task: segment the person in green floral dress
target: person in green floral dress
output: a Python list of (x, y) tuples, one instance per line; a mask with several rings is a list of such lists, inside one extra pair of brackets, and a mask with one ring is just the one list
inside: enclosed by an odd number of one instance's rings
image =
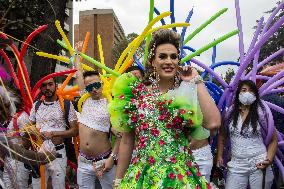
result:
[[(137, 78), (130, 73), (124, 74), (116, 79), (113, 89), (114, 100), (110, 103), (109, 108), (111, 116), (111, 122), (116, 130), (123, 133), (122, 141), (120, 145), (118, 163), (114, 187), (124, 189), (136, 189), (163, 188), (167, 189), (182, 188), (190, 189), (205, 188), (212, 188), (201, 175), (190, 150), (187, 138), (188, 135), (199, 136), (204, 135), (202, 125), (206, 125), (206, 129), (217, 129), (220, 125), (220, 114), (215, 104), (208, 93), (206, 88), (201, 78), (192, 66), (179, 67), (179, 48), (180, 36), (172, 30), (164, 29), (159, 29), (152, 35), (152, 39), (149, 45), (150, 50), (143, 81), (139, 82)], [(132, 157), (135, 139), (137, 143), (136, 149), (137, 153)]]

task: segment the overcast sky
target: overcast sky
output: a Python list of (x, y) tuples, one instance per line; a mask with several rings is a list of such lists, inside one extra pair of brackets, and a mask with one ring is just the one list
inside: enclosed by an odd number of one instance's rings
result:
[[(175, 0), (175, 18), (176, 22), (184, 22), (191, 8), (194, 7), (194, 13), (191, 19), (190, 26), (187, 31), (187, 35), (222, 8), (228, 8), (229, 10), (194, 38), (189, 45), (197, 49), (210, 42), (215, 38), (217, 38), (237, 28), (235, 13), (235, 0)], [(74, 2), (74, 24), (79, 23), (79, 11), (85, 10), (89, 10), (93, 8), (112, 8), (117, 16), (126, 34), (133, 32), (140, 34), (148, 22), (149, 0), (83, 0), (80, 2)], [(263, 13), (271, 9), (276, 5), (277, 0), (240, 0), (242, 23), (244, 34), (245, 49), (247, 49), (253, 36), (254, 30), (253, 28), (256, 24), (256, 22), (263, 14), (267, 20), (268, 15)], [(217, 47), (217, 61), (231, 60), (235, 61), (239, 58), (238, 43), (238, 37), (234, 36), (221, 44)], [(155, 6), (160, 12), (169, 11), (170, 4), (170, 0), (155, 0)], [(199, 57), (197, 59), (209, 65), (211, 64), (212, 50), (208, 50)], [(227, 68), (224, 67), (216, 71), (223, 74)], [(166, 19), (166, 23), (170, 23), (170, 19)], [(181, 29), (178, 30), (180, 33)]]

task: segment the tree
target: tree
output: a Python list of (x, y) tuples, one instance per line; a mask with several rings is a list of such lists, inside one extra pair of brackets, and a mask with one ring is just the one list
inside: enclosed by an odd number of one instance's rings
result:
[[(268, 57), (270, 55), (284, 47), (284, 26), (282, 25), (270, 38), (261, 49), (260, 53), (260, 57), (259, 60), (261, 61)], [(271, 26), (277, 21), (281, 18), (280, 17), (284, 15), (284, 9), (281, 9), (279, 14), (274, 18), (272, 23)], [(273, 60), (273, 64), (283, 62), (283, 56), (278, 56)], [(267, 13), (272, 13), (275, 9), (276, 7), (273, 8), (273, 9), (266, 12)], [(281, 2), (279, 1), (277, 4), (278, 4)]]
[[(57, 18), (60, 22), (62, 26), (66, 17), (65, 12), (66, 4), (68, 0), (24, 0), (19, 1), (15, 0), (0, 0), (0, 30), (20, 40), (25, 40), (28, 35), (37, 28), (42, 25), (48, 24), (48, 29), (47, 29), (36, 37), (30, 44), (37, 49), (31, 49), (29, 56), (32, 56), (31, 71), (30, 77), (32, 86), (39, 80), (41, 75), (46, 72), (50, 73), (55, 71), (56, 61), (49, 59), (44, 58), (34, 55), (34, 52), (39, 50), (48, 52), (52, 54), (59, 54), (60, 48), (56, 44), (56, 40), (61, 38), (54, 25), (54, 22)], [(23, 44), (20, 42), (18, 48)]]
[[(131, 33), (127, 35), (128, 36), (119, 42), (120, 43), (115, 44), (113, 49), (112, 50), (113, 53), (112, 54), (113, 57), (112, 58), (113, 64), (117, 64), (116, 63), (124, 50), (126, 49), (130, 42), (131, 42), (139, 35), (135, 33)], [(136, 55), (138, 59), (141, 59), (143, 56), (144, 51), (145, 47), (145, 42), (144, 40), (136, 51)]]
[(235, 72), (232, 68), (228, 68), (228, 69), (225, 74), (225, 76), (222, 75), (223, 79), (223, 81), (224, 79), (226, 83), (230, 83), (232, 79), (235, 74)]

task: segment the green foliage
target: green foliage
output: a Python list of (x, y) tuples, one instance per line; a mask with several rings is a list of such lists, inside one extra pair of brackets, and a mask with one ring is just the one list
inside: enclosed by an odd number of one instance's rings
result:
[[(138, 37), (138, 34), (134, 33), (131, 33), (127, 35), (126, 38), (125, 38), (118, 43), (114, 45), (114, 48), (112, 50), (112, 60), (115, 65), (117, 61), (122, 53), (133, 40), (137, 37)], [(142, 43), (136, 51), (136, 55), (138, 59), (142, 58), (143, 56), (145, 45), (145, 41), (142, 42)]]
[[(275, 52), (279, 50), (284, 47), (284, 26), (282, 25), (270, 38), (266, 44), (261, 48), (260, 56), (259, 60), (261, 61), (263, 60)], [(281, 9), (277, 16), (273, 19), (273, 21), (270, 26), (270, 27), (281, 18), (284, 14), (284, 10), (282, 9)], [(278, 63), (283, 62), (283, 56), (278, 56), (273, 60), (273, 64), (277, 64)], [(273, 9), (266, 12), (266, 14), (270, 14), (274, 11), (276, 7), (273, 8)], [(281, 2), (279, 1), (277, 4), (278, 4)]]

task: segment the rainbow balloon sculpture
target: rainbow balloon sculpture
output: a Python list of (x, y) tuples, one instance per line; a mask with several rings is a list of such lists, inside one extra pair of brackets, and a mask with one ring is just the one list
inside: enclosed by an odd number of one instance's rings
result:
[[(153, 0), (150, 0), (149, 22), (140, 35), (134, 39), (122, 53), (116, 64), (114, 69), (108, 68), (104, 63), (104, 55), (100, 35), (97, 36), (98, 42), (98, 49), (100, 57), (100, 62), (85, 54), (88, 45), (90, 33), (86, 33), (81, 53), (72, 47), (61, 27), (59, 21), (55, 20), (55, 25), (63, 40), (57, 40), (58, 45), (68, 50), (70, 57), (54, 55), (46, 52), (36, 52), (38, 56), (55, 59), (59, 61), (74, 65), (75, 61), (79, 56), (81, 65), (84, 70), (95, 70), (90, 65), (94, 65), (102, 70), (101, 78), (104, 83), (103, 93), (110, 102), (112, 99), (111, 92), (112, 86), (116, 78), (126, 71), (126, 69), (135, 62), (141, 70), (145, 70), (145, 63), (147, 59), (149, 49), (146, 48), (150, 42), (152, 33), (160, 28), (171, 28), (176, 32), (178, 27), (182, 27), (181, 32), (181, 64), (184, 65), (192, 64), (205, 70), (200, 76), (205, 77), (209, 73), (209, 79), (205, 81), (206, 86), (210, 94), (222, 112), (231, 105), (236, 86), (241, 79), (250, 79), (255, 82), (262, 79), (264, 83), (259, 90), (261, 96), (283, 92), (284, 77), (284, 70), (281, 69), (269, 75), (261, 75), (258, 70), (267, 64), (277, 56), (283, 55), (284, 49), (281, 49), (269, 56), (262, 61), (259, 61), (259, 57), (261, 48), (269, 39), (284, 23), (284, 16), (274, 23), (273, 20), (280, 10), (284, 9), (284, 0), (279, 3), (265, 23), (264, 17), (260, 18), (255, 32), (249, 47), (245, 52), (244, 44), (242, 24), (239, 4), (239, 0), (235, 0), (235, 5), (237, 25), (237, 29), (217, 38), (210, 43), (198, 49), (196, 49), (188, 45), (193, 38), (197, 36), (200, 31), (205, 30), (207, 26), (211, 24), (229, 9), (223, 8), (214, 14), (207, 20), (186, 36), (186, 31), (193, 14), (193, 8), (189, 11), (184, 23), (176, 23), (175, 16), (174, 0), (170, 0), (170, 9), (168, 12), (160, 13)], [(51, 74), (43, 78), (31, 89), (29, 76), (23, 58), (32, 39), (49, 26), (45, 25), (40, 27), (30, 34), (19, 51), (14, 44), (8, 44), (8, 48), (12, 51), (17, 61), (18, 74), (15, 72), (10, 59), (4, 50), (0, 48), (0, 56), (3, 57), (9, 69), (10, 76), (13, 80), (15, 85), (20, 91), (24, 101), (26, 111), (29, 112), (33, 102), (39, 94), (39, 88), (43, 82), (51, 78), (69, 74), (68, 77), (58, 89), (57, 94), (63, 108), (63, 99), (72, 100), (79, 95), (77, 86), (68, 89), (64, 89), (77, 70), (73, 69), (68, 70)], [(239, 62), (227, 60), (216, 62), (216, 46), (226, 40), (238, 34), (239, 44), (239, 54), (240, 58)], [(267, 145), (272, 137), (273, 132), (275, 128), (271, 109), (284, 114), (284, 109), (272, 103), (263, 101), (267, 113), (268, 121), (268, 127), (265, 142)], [(236, 74), (230, 83), (226, 83), (213, 69), (225, 65), (233, 65), (238, 67)], [(284, 135), (277, 131), (278, 141), (278, 149), (275, 157), (275, 161), (281, 172), (284, 181), (284, 166), (281, 162), (284, 158)], [(213, 49), (212, 64), (209, 66), (198, 60), (197, 56), (210, 49)], [(146, 41), (146, 46), (143, 60), (138, 59), (135, 52), (144, 40)], [(86, 92), (79, 101), (79, 111), (83, 102), (91, 96)], [(5, 33), (0, 32), (0, 39), (9, 39)], [(245, 72), (251, 62), (253, 65), (251, 71)], [(165, 22), (165, 17), (170, 17), (170, 25)], [(153, 27), (157, 22), (161, 22), (161, 26)], [(217, 82), (213, 82), (213, 77)], [(86, 62), (90, 63), (87, 66)]]

